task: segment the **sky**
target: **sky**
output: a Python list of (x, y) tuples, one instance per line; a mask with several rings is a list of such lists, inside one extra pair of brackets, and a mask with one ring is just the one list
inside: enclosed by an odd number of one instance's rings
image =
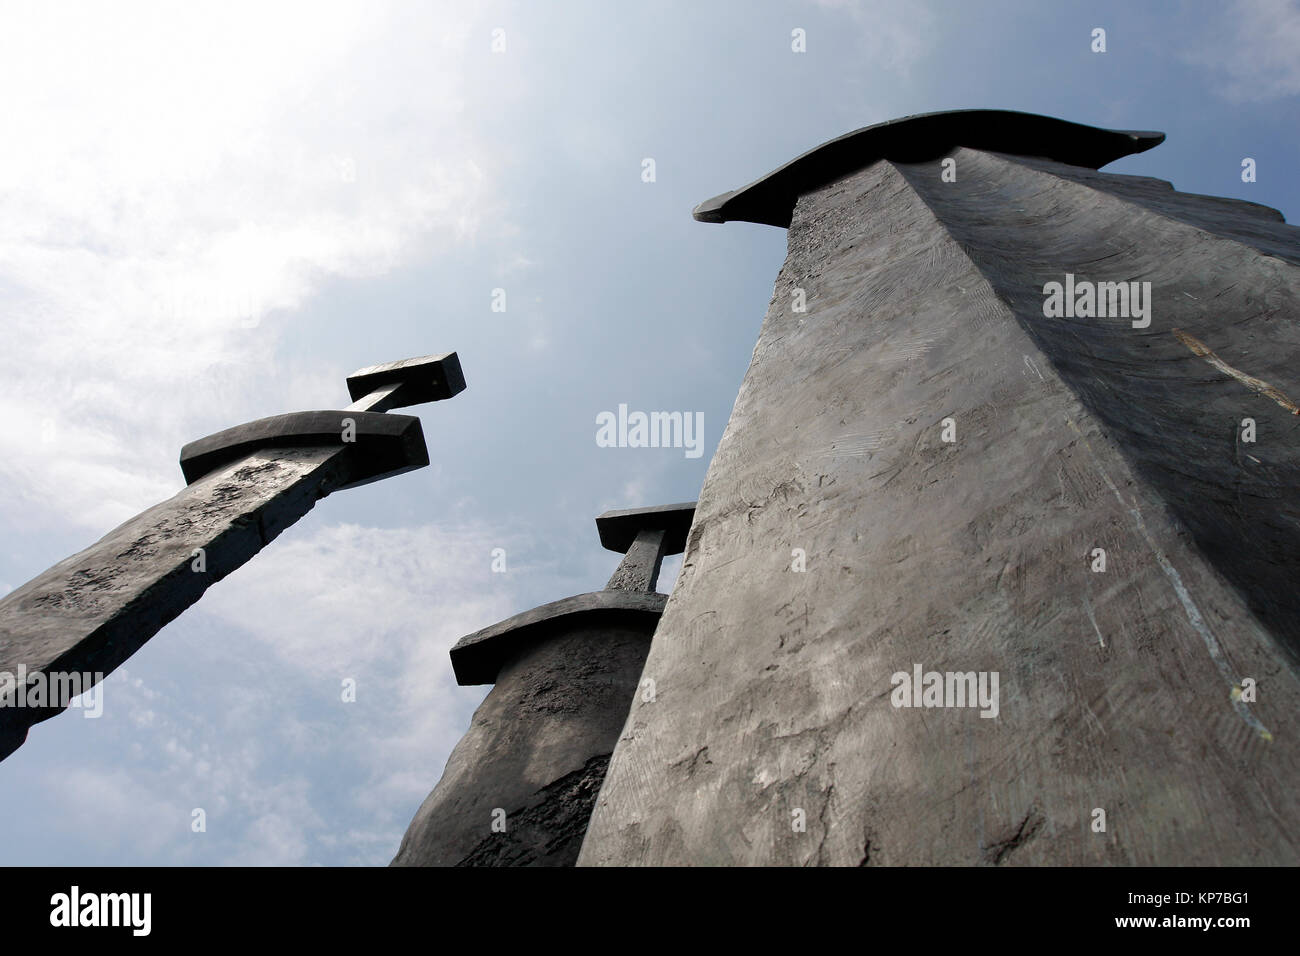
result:
[[(1214, 3), (864, 1), (579, 3), (54, 3), (0, 2), (0, 573), (1, 596), (183, 486), (177, 458), (185, 442), (267, 414), (346, 405), (346, 374), (373, 363), (457, 350), (469, 387), (450, 401), (419, 407), (431, 466), (330, 497), (168, 627), (104, 682), (101, 717), (75, 708), (33, 728), (25, 745), (0, 764), (0, 865), (386, 865), (488, 688), (456, 686), (447, 652), (459, 637), (537, 605), (604, 586), (619, 557), (600, 548), (593, 519), (605, 510), (694, 500), (743, 378), (785, 249), (785, 231), (755, 224), (701, 225), (689, 211), (836, 135), (912, 113), (965, 108), (1013, 108), (1111, 128), (1164, 130), (1167, 142), (1106, 170), (1162, 178), (1184, 191), (1248, 199), (1300, 216), (1300, 1), (1254, 0)], [(703, 415), (701, 449), (599, 447), (596, 417), (619, 408)], [(681, 558), (666, 560), (659, 590), (669, 592)], [(1241, 181), (1245, 157), (1256, 160), (1256, 182)], [(1092, 52), (1094, 28), (1106, 30), (1106, 52)], [(506, 571), (492, 571), (494, 548), (505, 550)]]

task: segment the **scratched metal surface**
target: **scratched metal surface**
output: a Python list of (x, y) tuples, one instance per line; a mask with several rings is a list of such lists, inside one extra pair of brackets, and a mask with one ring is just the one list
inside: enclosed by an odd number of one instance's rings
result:
[[(1296, 742), (1300, 689), (1292, 656), (1294, 591), (1272, 590), (1295, 572), (1296, 416), (1214, 365), (1171, 333), (1181, 328), (1234, 368), (1296, 398), (1297, 268), (1258, 251), (1261, 243), (1296, 242), (1296, 231), (1250, 209), (1219, 238), (1201, 228), (1232, 211), (1197, 212), (1195, 199), (1099, 174), (957, 150), (958, 184), (940, 183), (940, 164), (876, 165), (800, 198), (789, 233), (789, 251), (735, 408), (703, 487), (679, 579), (658, 629), (643, 673), (657, 682), (655, 702), (634, 701), (591, 821), (580, 864), (1294, 864), (1300, 861), (1300, 750)], [(1126, 320), (1043, 320), (1041, 284), (1070, 270), (1096, 280), (1152, 280), (1156, 306), (1149, 330), (1133, 330)], [(935, 671), (999, 671), (1001, 700), (996, 720), (969, 709), (894, 709), (890, 676), (918, 664)], [(1259, 443), (1234, 446), (1235, 422), (1247, 414), (1258, 420)], [(1259, 681), (1256, 704), (1233, 701), (1233, 685), (1246, 676)], [(791, 288), (807, 289), (808, 313), (791, 313)], [(941, 442), (941, 419), (955, 418), (957, 443)], [(1104, 574), (1089, 568), (1094, 547), (1109, 555)], [(791, 571), (794, 548), (807, 551), (807, 572)], [(1106, 832), (1093, 832), (1094, 809), (1106, 810)]]
[[(1056, 164), (963, 151), (956, 156), (968, 184), (951, 202), (926, 166), (900, 167), (914, 188), (929, 204), (944, 203), (945, 223), (998, 294), (1013, 305), (1018, 321), (1132, 464), (1193, 535), (1205, 556), (1242, 592), (1263, 625), (1300, 661), (1300, 458), (1300, 367), (1300, 230), (1281, 222), (1276, 211), (1255, 204), (1179, 194), (1157, 180), (1103, 174)], [(1139, 330), (1123, 319), (1043, 318), (1041, 286), (1067, 272), (1098, 279), (1151, 281), (1155, 305), (1151, 327)], [(1018, 249), (1003, 240), (1008, 230), (1032, 228), (1037, 241)], [(984, 210), (1004, 206), (1024, 209), (1009, 220), (991, 221)], [(1256, 421), (1256, 443), (1240, 441), (1241, 421)], [(1099, 190), (1129, 201), (1095, 203)]]
[[(28, 674), (65, 672), (109, 674), (180, 613), (199, 600), (207, 588), (243, 564), (351, 475), (346, 447), (268, 449), (217, 470), (108, 533), (97, 543), (70, 557), (0, 599), (0, 672), (16, 674), (21, 664)], [(22, 744), (31, 724), (54, 716), (58, 711), (0, 706), (0, 760)], [(195, 548), (205, 548), (205, 571), (193, 571)]]
[[(627, 700), (635, 694), (655, 620), (654, 615), (632, 613), (590, 624), (589, 617), (554, 621), (553, 633), (520, 647), (496, 677), (495, 685), (473, 716), (469, 729), (452, 751), (440, 780), (416, 813), (391, 864), (397, 866), (571, 866), (575, 862), (594, 801), (627, 711)], [(504, 830), (493, 830), (494, 811), (503, 811)]]

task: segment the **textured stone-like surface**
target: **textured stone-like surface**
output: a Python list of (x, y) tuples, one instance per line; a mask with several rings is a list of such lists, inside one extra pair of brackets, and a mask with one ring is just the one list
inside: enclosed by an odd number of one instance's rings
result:
[[(621, 623), (605, 622), (584, 626), (569, 619), (549, 638), (532, 641), (501, 668), (495, 686), (474, 714), (469, 730), (453, 750), (440, 781), (418, 811), (392, 864), (399, 866), (503, 865), (518, 866), (569, 866), (575, 862), (597, 790), (636, 688), (657, 616), (637, 614)], [(492, 831), (493, 810), (505, 810), (505, 832)]]
[[(0, 671), (17, 675), (21, 664), (28, 673), (111, 673), (158, 631), (201, 597), (207, 588), (244, 563), (314, 506), (315, 502), (352, 476), (346, 448), (334, 447), (267, 449), (212, 473), (110, 532), (94, 545), (68, 558), (0, 600)], [(30, 725), (55, 715), (59, 710), (0, 707), (0, 758), (22, 744)], [(206, 571), (193, 571), (194, 549), (205, 548)]]
[[(1297, 419), (1277, 402), (1213, 366), (1174, 335), (1175, 328), (1206, 344), (1227, 364), (1297, 398), (1298, 233), (1258, 206), (1183, 196), (1147, 181), (957, 149), (957, 183), (941, 183), (938, 161), (910, 166), (881, 162), (799, 199), (789, 233), (789, 252), (748, 371), (701, 494), (682, 569), (645, 664), (658, 698), (634, 701), (585, 839), (580, 864), (1294, 864), (1300, 861), (1300, 690), (1295, 669)], [(1127, 319), (1044, 320), (1042, 284), (1070, 272), (1093, 281), (1152, 280), (1155, 301), (1151, 327), (1134, 330)], [(968, 708), (904, 709), (891, 706), (892, 673), (924, 670), (1000, 672), (1000, 714), (992, 720)], [(1243, 417), (1258, 421), (1257, 444), (1237, 440)], [(1234, 699), (1245, 677), (1257, 681), (1257, 703)], [(807, 289), (808, 313), (790, 311), (793, 287)], [(1092, 572), (1092, 550), (1107, 550), (1107, 571)], [(955, 419), (956, 443), (940, 440), (946, 417)], [(792, 571), (792, 550), (806, 551), (807, 571)], [(1106, 832), (1094, 832), (1095, 809), (1106, 811)]]
[(191, 483), (252, 453), (265, 448), (340, 446), (345, 432), (349, 432), (349, 459), (353, 473), (348, 484), (357, 485), (428, 466), (429, 459), (420, 421), (417, 417), (350, 410), (324, 410), (282, 414), (245, 423), (188, 443), (181, 451), (180, 464), (187, 483)]
[[(1168, 183), (962, 150), (955, 154), (967, 187), (952, 196), (928, 165), (899, 167), (919, 196), (944, 212), (944, 223), (1000, 297), (1011, 304), (1022, 327), (1140, 475), (1195, 537), (1203, 556), (1241, 592), (1263, 624), (1300, 662), (1300, 444), (1295, 401), (1300, 399), (1300, 322), (1300, 230), (1285, 224), (1276, 211), (1255, 204), (1175, 193)], [(1150, 280), (1156, 307), (1150, 329), (1136, 330), (1124, 319), (1043, 317), (1043, 282), (1061, 279), (1063, 271), (1096, 279)], [(1189, 350), (1188, 334), (1234, 366), (1279, 389), (1287, 404), (1253, 391)], [(1037, 241), (1012, 250), (1005, 236), (1033, 229)], [(1241, 421), (1254, 419), (1258, 440), (1253, 444), (1240, 441)], [(1000, 222), (986, 215), (989, 208), (1012, 208)], [(1124, 199), (1128, 202), (1097, 201), (1098, 192)]]
[(654, 593), (664, 554), (664, 541), (666, 532), (662, 530), (642, 530), (627, 550), (625, 556), (607, 583), (606, 589), (646, 593)]
[(581, 768), (563, 776), (535, 793), (524, 808), (510, 816), (506, 830), (486, 836), (456, 865), (493, 867), (514, 866), (573, 866), (576, 862), (589, 819), (608, 765), (609, 754), (591, 757)]

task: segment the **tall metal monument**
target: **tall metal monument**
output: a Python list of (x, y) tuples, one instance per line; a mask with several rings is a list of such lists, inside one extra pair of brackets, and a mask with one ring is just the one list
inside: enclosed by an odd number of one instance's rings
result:
[(634, 697), (583, 844), (579, 864), (1293, 864), (1300, 860), (1300, 587), (1300, 364), (1300, 233), (1274, 210), (1247, 202), (1179, 193), (1162, 180), (1097, 172), (1101, 165), (1160, 143), (1162, 134), (1104, 130), (1016, 112), (966, 111), (910, 117), (837, 138), (748, 186), (696, 207), (701, 222), (751, 221), (788, 228), (788, 253), (739, 395), (701, 492), (680, 575), (650, 648), (643, 677), (657, 682), (654, 701)]
[[(595, 520), (602, 546), (625, 555), (604, 590), (572, 596), (527, 611), (461, 639), (449, 655), (460, 685), (495, 684), (474, 715), (469, 729), (450, 755), (443, 776), (412, 820), (393, 866), (571, 866), (576, 860), (597, 793), (641, 675), (642, 666), (666, 598), (655, 589), (663, 556), (682, 553), (695, 503), (606, 512)], [(641, 695), (655, 697), (653, 683)]]
[(0, 687), (0, 760), (24, 743), (29, 727), (60, 712), (69, 703), (58, 694), (75, 677), (79, 691), (89, 689), (80, 678), (96, 680), (112, 672), (163, 627), (200, 598), (207, 588), (246, 562), (329, 493), (423, 467), (430, 462), (419, 418), (384, 414), (387, 410), (451, 398), (466, 387), (458, 358), (454, 352), (360, 369), (346, 380), (353, 403), (341, 410), (291, 413), (253, 421), (192, 442), (181, 450), (181, 466), (187, 487), (0, 599), (0, 674), (10, 675), (10, 687)]

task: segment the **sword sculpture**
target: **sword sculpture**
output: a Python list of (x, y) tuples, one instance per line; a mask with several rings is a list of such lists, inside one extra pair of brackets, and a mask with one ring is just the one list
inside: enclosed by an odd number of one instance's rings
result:
[(246, 423), (185, 445), (180, 465), (188, 487), (108, 533), (96, 544), (64, 560), (0, 600), (0, 760), (23, 743), (30, 726), (56, 715), (69, 704), (68, 691), (84, 692), (125, 661), (153, 635), (201, 597), (207, 588), (246, 562), (329, 493), (424, 467), (430, 461), (418, 417), (384, 414), (385, 410), (451, 398), (466, 387), (455, 352), (369, 367), (346, 379), (352, 403), (343, 410), (290, 413)]
[(1300, 365), (1300, 231), (1256, 203), (1179, 193), (1162, 180), (1097, 172), (1102, 164), (1160, 143), (1163, 134), (1096, 129), (1041, 116), (986, 110), (922, 115), (866, 129), (823, 145), (751, 185), (697, 206), (702, 222), (750, 221), (788, 227), (788, 254), (732, 415), (705, 479), (679, 577), (645, 664), (658, 682), (658, 702), (634, 700), (584, 840), (580, 864), (1293, 864), (1300, 860), (1300, 510)]
[[(450, 756), (441, 779), (414, 816), (392, 866), (570, 866), (576, 860), (594, 800), (638, 683), (650, 640), (668, 598), (654, 591), (663, 556), (682, 552), (695, 504), (690, 503), (604, 513), (596, 521), (602, 546), (625, 555), (604, 590), (573, 596), (529, 610), (463, 638), (451, 651), (452, 666), (460, 685), (494, 684)], [(640, 696), (654, 698), (652, 679)]]

